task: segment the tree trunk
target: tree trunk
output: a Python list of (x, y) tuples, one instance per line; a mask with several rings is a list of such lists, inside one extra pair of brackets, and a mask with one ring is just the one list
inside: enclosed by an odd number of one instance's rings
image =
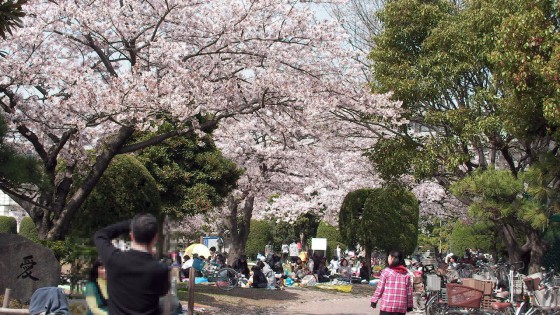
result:
[(502, 229), (505, 244), (508, 251), (509, 261), (510, 263), (519, 262), (523, 262), (525, 267), (523, 272), (533, 273), (538, 272), (543, 262), (543, 258), (547, 247), (545, 242), (542, 238), (540, 232), (531, 228), (524, 229), (524, 233), (526, 234), (526, 242), (522, 246), (517, 243), (514, 232), (515, 228), (510, 225), (504, 225)]
[(367, 267), (367, 277), (369, 281), (371, 278), (372, 269), (371, 262), (371, 249), (367, 248), (366, 247), (365, 254), (365, 264)]
[[(108, 140), (102, 151), (97, 156), (94, 164), (92, 165), (88, 174), (80, 184), (80, 186), (73, 188), (76, 183), (73, 179), (75, 175), (75, 165), (67, 165), (60, 174), (56, 174), (56, 163), (51, 162), (57, 158), (45, 158), (44, 161), (46, 171), (49, 175), (52, 189), (46, 189), (41, 192), (41, 196), (36, 200), (37, 204), (23, 198), (14, 198), (15, 201), (23, 207), (33, 220), (37, 228), (39, 238), (49, 240), (63, 240), (67, 233), (72, 219), (94, 188), (112, 160), (119, 152), (133, 133), (134, 129), (124, 126), (122, 126), (116, 135)], [(57, 180), (58, 175), (61, 179)]]
[(538, 231), (531, 231), (528, 236), (527, 243), (523, 247), (530, 255), (528, 267), (528, 274), (539, 272), (542, 265), (543, 267), (543, 258), (547, 248), (547, 245)]
[(159, 218), (158, 219), (158, 237), (156, 243), (156, 252), (155, 256), (158, 260), (162, 258), (166, 254), (168, 250), (169, 249), (165, 247), (165, 240), (167, 236), (166, 222), (166, 215), (164, 215)]
[[(228, 240), (230, 244), (230, 248), (227, 260), (230, 265), (238, 258), (245, 253), (245, 249), (250, 229), (250, 222), (252, 217), (254, 201), (254, 196), (250, 195), (245, 195), (245, 198), (237, 201), (234, 196), (230, 194), (227, 201), (227, 205), (229, 213), (226, 225), (227, 224), (230, 231), (230, 236)], [(238, 212), (240, 203), (244, 200), (244, 203), (241, 215)]]
[(521, 247), (518, 243), (515, 234), (514, 229), (511, 225), (503, 224), (501, 229), (501, 233), (503, 237), (504, 244), (508, 252), (509, 262), (517, 262), (522, 260), (523, 253)]

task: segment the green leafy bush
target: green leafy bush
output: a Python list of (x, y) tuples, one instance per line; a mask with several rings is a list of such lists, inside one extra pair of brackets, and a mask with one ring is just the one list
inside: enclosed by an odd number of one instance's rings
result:
[(15, 218), (14, 217), (4, 216), (0, 216), (0, 233), (9, 233), (16, 234), (17, 232), (17, 222)]
[(268, 221), (251, 220), (250, 230), (247, 241), (246, 246), (246, 253), (249, 259), (255, 259), (259, 251), (264, 254), (264, 249), (266, 244), (271, 238), (271, 226)]
[(106, 226), (132, 217), (138, 213), (151, 213), (159, 217), (161, 207), (161, 203), (156, 181), (142, 164), (132, 155), (120, 155), (115, 157), (82, 207), (80, 214), (74, 217), (70, 225), (69, 236), (86, 239), (91, 239), (96, 230)]
[[(335, 227), (328, 224), (324, 222), (320, 222), (317, 232), (316, 238), (327, 238), (327, 245), (326, 256), (329, 257), (334, 254), (337, 244), (343, 244), (343, 242), (339, 230)], [(340, 246), (343, 248), (345, 246)]]
[(19, 234), (20, 235), (25, 237), (36, 243), (39, 241), (37, 228), (36, 227), (33, 221), (30, 217), (24, 217), (20, 223)]
[(464, 253), (466, 248), (478, 248), (484, 252), (490, 252), (495, 248), (497, 239), (495, 232), (496, 229), (491, 222), (464, 223), (458, 220), (455, 224), (449, 240), (450, 246), (450, 250), (457, 255), (460, 256)]

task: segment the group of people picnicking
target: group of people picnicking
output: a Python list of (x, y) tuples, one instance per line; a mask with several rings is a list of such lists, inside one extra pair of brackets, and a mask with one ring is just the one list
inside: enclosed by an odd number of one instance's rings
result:
[[(86, 301), (89, 307), (88, 314), (162, 314), (167, 306), (166, 314), (182, 314), (181, 305), (176, 301), (166, 299), (170, 290), (170, 265), (154, 259), (152, 249), (157, 237), (157, 220), (152, 214), (140, 214), (129, 220), (108, 226), (96, 232), (94, 236), (94, 241), (100, 257), (94, 262), (86, 289)], [(298, 250), (297, 256), (289, 251), (280, 256), (275, 253), (270, 243), (265, 248), (265, 255), (259, 255), (257, 262), (250, 271), (246, 256), (243, 255), (231, 263), (231, 267), (251, 280), (251, 287), (268, 288), (277, 285), (279, 278), (282, 283), (289, 279), (293, 282), (301, 282), (307, 278), (319, 282), (327, 282), (336, 277), (349, 279), (356, 274), (369, 281), (369, 273), (363, 259), (347, 259), (338, 251), (329, 262), (320, 252)], [(377, 288), (371, 300), (372, 309), (379, 305), (381, 314), (403, 314), (412, 307), (411, 297), (412, 287), (404, 262), (403, 255), (401, 251), (392, 251), (388, 257), (388, 266), (381, 274)], [(188, 275), (189, 268), (193, 268), (198, 260), (205, 260), (217, 266), (224, 266), (228, 263), (224, 256), (212, 248), (210, 257), (174, 257), (174, 263), (181, 266), (182, 276)], [(129, 234), (131, 239), (130, 249), (125, 251), (114, 246), (112, 240), (124, 234)]]
[(275, 252), (270, 241), (265, 247), (264, 253), (259, 251), (254, 264), (250, 269), (247, 256), (243, 255), (232, 261), (227, 261), (225, 253), (218, 253), (215, 247), (210, 247), (210, 255), (207, 257), (195, 255), (191, 257), (187, 255), (182, 257), (182, 264), (178, 258), (178, 254), (173, 254), (173, 260), (178, 262), (181, 266), (181, 276), (184, 281), (189, 277), (190, 269), (193, 268), (195, 277), (200, 277), (204, 274), (194, 264), (209, 266), (213, 268), (231, 267), (245, 278), (248, 286), (259, 288), (281, 288), (285, 285), (323, 283), (337, 279), (349, 282), (358, 280), (369, 281), (370, 272), (363, 258), (344, 255), (338, 246), (335, 254), (329, 261), (321, 251), (302, 250), (301, 243), (293, 242), (289, 245), (284, 245), (280, 248), (287, 249), (280, 254)]

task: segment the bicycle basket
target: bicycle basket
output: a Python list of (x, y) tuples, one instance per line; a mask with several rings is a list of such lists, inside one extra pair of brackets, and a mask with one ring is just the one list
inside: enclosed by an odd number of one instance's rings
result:
[(469, 287), (457, 284), (450, 283), (446, 285), (447, 289), (448, 305), (452, 307), (475, 308), (480, 308), (483, 295), (483, 291), (478, 290), (474, 288)]
[(426, 276), (426, 290), (431, 291), (440, 291), (441, 289), (441, 279), (438, 275), (434, 274), (429, 274), (427, 275)]

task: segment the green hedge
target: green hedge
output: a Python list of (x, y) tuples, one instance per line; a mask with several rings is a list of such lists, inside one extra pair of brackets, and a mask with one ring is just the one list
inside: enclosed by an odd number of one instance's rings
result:
[(271, 233), (272, 227), (268, 221), (251, 220), (250, 231), (247, 242), (246, 247), (246, 253), (249, 260), (255, 260), (259, 250), (263, 255), (266, 243), (272, 238)]
[(0, 216), (0, 233), (8, 233), (17, 234), (17, 222), (15, 218), (14, 217), (4, 216)]
[(23, 236), (33, 241), (34, 242), (38, 242), (39, 240), (38, 236), (38, 232), (35, 225), (33, 221), (30, 217), (24, 217), (21, 222), (20, 225), (19, 231), (19, 235)]
[(339, 231), (336, 227), (330, 225), (324, 222), (320, 222), (319, 226), (317, 230), (317, 238), (327, 238), (327, 249), (324, 255), (330, 259), (335, 253), (336, 245), (341, 243), (341, 249), (346, 247), (342, 245), (343, 243), (342, 238)]

